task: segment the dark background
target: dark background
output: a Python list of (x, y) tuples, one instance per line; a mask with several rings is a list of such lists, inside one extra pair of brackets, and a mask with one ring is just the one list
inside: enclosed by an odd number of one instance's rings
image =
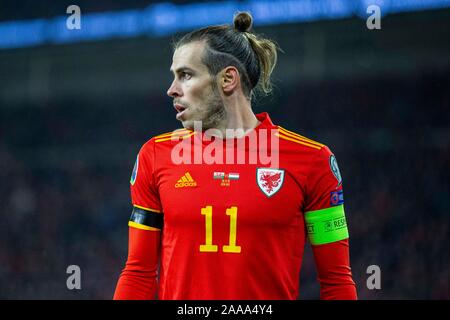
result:
[[(382, 30), (368, 30), (364, 19), (356, 18), (255, 28), (259, 32), (276, 40), (284, 51), (274, 72), (275, 90), (272, 96), (254, 101), (254, 112), (268, 111), (275, 123), (328, 145), (336, 155), (344, 181), (346, 211), (350, 235), (351, 264), (360, 299), (449, 299), (449, 246), (450, 80), (450, 9), (390, 15), (382, 18)], [(140, 37), (125, 39), (0, 50), (0, 299), (111, 299), (127, 254), (127, 223), (130, 212), (129, 179), (136, 155), (141, 145), (154, 135), (173, 130), (179, 126), (166, 91), (171, 81), (171, 37), (161, 38)], [(64, 15), (67, 5), (78, 4), (84, 13), (147, 7), (148, 1), (127, 2), (101, 0), (72, 3), (43, 1), (0, 2), (0, 21)], [(317, 299), (319, 291), (311, 251), (307, 248), (301, 275), (300, 299)], [(66, 287), (66, 267), (73, 264), (79, 265), (82, 272), (82, 289), (70, 291)], [(368, 290), (366, 268), (374, 264), (381, 268), (381, 290)]]

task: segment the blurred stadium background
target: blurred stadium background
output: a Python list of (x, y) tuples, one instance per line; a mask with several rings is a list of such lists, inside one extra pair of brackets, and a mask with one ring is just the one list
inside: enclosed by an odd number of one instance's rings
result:
[[(288, 1), (234, 1), (223, 3), (176, 1), (160, 5), (145, 0), (40, 1), (0, 1), (0, 299), (110, 299), (127, 255), (127, 222), (130, 212), (129, 179), (136, 154), (142, 144), (152, 136), (179, 127), (166, 91), (170, 82), (171, 42), (178, 33), (212, 22), (230, 22), (235, 8), (250, 9), (255, 17), (255, 31), (275, 39), (283, 50), (274, 74), (276, 88), (273, 96), (255, 101), (254, 112), (268, 111), (276, 123), (329, 145), (336, 155), (344, 180), (346, 210), (351, 238), (351, 263), (360, 299), (449, 299), (450, 97), (450, 1)], [(311, 251), (307, 248), (301, 275), (300, 299), (317, 299), (319, 291)], [(382, 14), (381, 30), (367, 30), (365, 8), (371, 3), (380, 4)], [(66, 8), (73, 3), (81, 8), (81, 30), (65, 31)], [(82, 272), (82, 290), (66, 289), (66, 267), (79, 264)], [(368, 290), (366, 268), (374, 264), (382, 268), (381, 290)], [(139, 25), (127, 24), (129, 13), (140, 19)]]

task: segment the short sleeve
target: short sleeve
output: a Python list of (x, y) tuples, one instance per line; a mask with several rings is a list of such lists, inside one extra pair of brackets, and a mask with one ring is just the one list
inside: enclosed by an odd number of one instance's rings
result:
[(151, 140), (143, 145), (137, 156), (130, 181), (131, 199), (133, 206), (152, 211), (162, 212), (162, 208), (158, 191), (155, 181), (154, 174), (155, 165), (154, 142)]

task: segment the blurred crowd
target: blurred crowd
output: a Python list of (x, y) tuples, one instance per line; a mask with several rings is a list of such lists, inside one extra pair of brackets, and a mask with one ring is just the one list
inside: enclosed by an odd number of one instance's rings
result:
[[(277, 124), (328, 145), (336, 155), (344, 181), (345, 206), (350, 235), (351, 264), (360, 299), (449, 299), (449, 262), (450, 134), (450, 79), (449, 72), (435, 70), (409, 75), (300, 83), (276, 89), (275, 94), (262, 106), (255, 105), (254, 112), (268, 111)], [(114, 105), (92, 105), (84, 101), (51, 101), (38, 105), (29, 104), (9, 108), (0, 106), (0, 206), (2, 211), (0, 227), (0, 299), (110, 299), (127, 255), (127, 223), (130, 212), (129, 178), (136, 155), (141, 145), (153, 135), (173, 130), (177, 127), (170, 100), (161, 95), (119, 101)], [(318, 299), (318, 286), (311, 251), (307, 249), (301, 275), (300, 299)], [(81, 290), (68, 290), (66, 285), (68, 265), (79, 265), (82, 273)], [(369, 290), (366, 285), (367, 267), (375, 264), (381, 269), (381, 290)]]

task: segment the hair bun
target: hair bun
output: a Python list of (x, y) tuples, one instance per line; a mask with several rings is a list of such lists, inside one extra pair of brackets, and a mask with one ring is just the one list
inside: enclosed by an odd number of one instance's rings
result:
[(248, 12), (239, 12), (239, 13), (235, 15), (233, 23), (234, 23), (234, 28), (236, 31), (243, 32), (247, 32), (251, 29), (252, 25), (253, 19), (250, 13)]

